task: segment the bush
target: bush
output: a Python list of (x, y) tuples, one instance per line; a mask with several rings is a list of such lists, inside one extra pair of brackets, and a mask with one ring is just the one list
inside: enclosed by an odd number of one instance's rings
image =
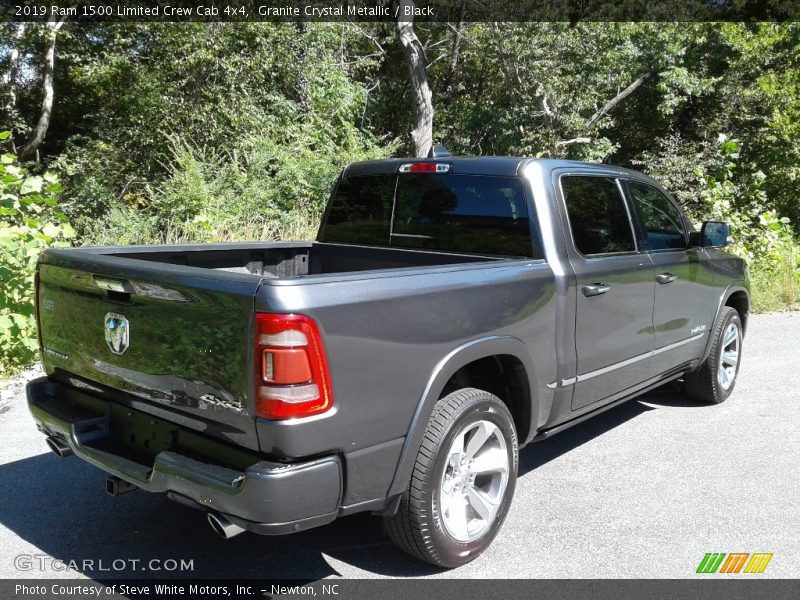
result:
[(754, 312), (767, 312), (800, 309), (800, 249), (794, 241), (783, 245), (780, 254), (780, 259), (770, 267), (764, 267), (757, 263), (750, 267), (752, 300), (752, 308)]
[(762, 270), (780, 269), (784, 260), (786, 246), (792, 244), (793, 232), (788, 217), (779, 217), (770, 207), (764, 187), (767, 176), (754, 165), (748, 165), (743, 169), (739, 162), (740, 143), (720, 134), (715, 165), (710, 168), (697, 167), (695, 174), (700, 182), (699, 203), (689, 208), (699, 220), (722, 220), (730, 223), (734, 243), (731, 250)]
[(92, 244), (189, 242), (313, 238), (332, 187), (341, 169), (349, 162), (384, 157), (395, 148), (392, 144), (381, 147), (377, 142), (348, 125), (340, 125), (340, 135), (335, 138), (319, 124), (275, 123), (274, 127), (240, 140), (234, 149), (222, 152), (212, 147), (195, 146), (177, 137), (171, 137), (171, 157), (168, 176), (163, 183), (148, 185), (143, 194), (124, 196), (100, 218), (82, 219), (77, 223), (83, 242)]
[[(73, 230), (59, 206), (57, 197), (61, 189), (55, 176), (47, 173), (42, 176), (31, 175), (19, 165), (15, 154), (7, 153), (0, 158), (0, 375), (5, 375), (30, 363), (38, 349), (35, 328), (33, 279), (38, 256), (45, 247), (67, 245), (67, 240), (73, 236)], [(11, 134), (2, 131), (0, 140), (7, 140)]]
[(768, 176), (752, 164), (743, 170), (739, 162), (740, 143), (720, 134), (716, 158), (717, 168), (711, 173), (699, 168), (694, 171), (703, 184), (696, 212), (701, 219), (726, 221), (730, 223), (734, 242), (729, 250), (748, 261), (749, 266), (753, 309), (757, 312), (794, 309), (798, 307), (799, 279), (797, 243), (789, 219), (768, 208), (770, 204), (764, 188)]
[(800, 271), (798, 267), (798, 246), (793, 228), (788, 218), (779, 216), (772, 208), (766, 191), (770, 179), (757, 165), (743, 162), (741, 155), (742, 143), (721, 133), (716, 140), (691, 144), (675, 136), (662, 141), (661, 150), (657, 155), (647, 154), (637, 164), (646, 164), (650, 173), (670, 190), (696, 222), (707, 220), (721, 220), (730, 223), (734, 242), (729, 250), (748, 262), (751, 277), (753, 309), (758, 312), (792, 309), (800, 306)]

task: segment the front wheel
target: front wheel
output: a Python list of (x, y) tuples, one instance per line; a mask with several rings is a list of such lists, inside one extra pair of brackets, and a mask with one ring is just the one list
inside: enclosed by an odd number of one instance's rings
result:
[(708, 357), (698, 370), (685, 376), (685, 388), (688, 395), (693, 399), (703, 403), (716, 404), (724, 402), (733, 391), (741, 362), (743, 332), (741, 319), (737, 311), (730, 307), (724, 307), (713, 333), (712, 346)]
[(384, 519), (384, 529), (393, 542), (406, 552), (425, 561), (444, 567), (456, 567), (473, 560), (487, 548), (496, 535), (508, 511), (515, 488), (518, 465), (518, 444), (513, 420), (507, 408), (499, 398), (482, 390), (466, 388), (452, 393), (438, 401), (430, 418), (414, 467), (410, 488), (402, 497), (397, 513)]

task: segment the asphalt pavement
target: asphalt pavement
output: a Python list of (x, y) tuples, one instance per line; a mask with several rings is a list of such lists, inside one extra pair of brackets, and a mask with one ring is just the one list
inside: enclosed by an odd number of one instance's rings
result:
[[(446, 572), (405, 556), (383, 537), (379, 519), (365, 514), (343, 518), (330, 525), (291, 536), (270, 538), (246, 533), (226, 542), (212, 534), (204, 515), (159, 496), (136, 491), (113, 499), (104, 492), (102, 473), (77, 459), (59, 459), (50, 453), (28, 414), (19, 385), (4, 394), (8, 409), (0, 412), (0, 578), (41, 577), (83, 578), (188, 576), (198, 578), (296, 578), (310, 581), (328, 577), (577, 578), (671, 578), (708, 577), (694, 573), (706, 552), (766, 552), (774, 555), (762, 577), (797, 577), (800, 572), (800, 337), (800, 313), (751, 316), (739, 380), (733, 396), (721, 406), (698, 406), (669, 387), (627, 403), (521, 452), (519, 481), (511, 511), (497, 539), (483, 556), (462, 568)], [(183, 562), (193, 570), (171, 571)]]

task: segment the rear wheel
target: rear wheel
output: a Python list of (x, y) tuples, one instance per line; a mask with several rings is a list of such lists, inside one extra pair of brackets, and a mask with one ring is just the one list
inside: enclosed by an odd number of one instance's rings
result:
[(738, 312), (733, 308), (724, 306), (713, 334), (712, 346), (708, 357), (698, 370), (685, 376), (685, 388), (689, 397), (700, 402), (718, 404), (725, 401), (733, 391), (736, 381), (741, 360), (742, 346), (742, 324)]
[(425, 561), (444, 567), (455, 567), (471, 561), (486, 549), (495, 537), (506, 516), (515, 488), (518, 463), (517, 439), (513, 420), (506, 406), (495, 396), (479, 389), (465, 388), (440, 399), (430, 418), (414, 467), (410, 489), (402, 496), (397, 514), (384, 518), (384, 529), (393, 542), (406, 552)]

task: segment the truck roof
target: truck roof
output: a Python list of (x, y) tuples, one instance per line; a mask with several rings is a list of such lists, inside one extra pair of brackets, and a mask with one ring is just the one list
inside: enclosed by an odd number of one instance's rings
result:
[(369, 175), (385, 175), (397, 173), (400, 165), (412, 162), (442, 162), (450, 164), (450, 173), (459, 174), (505, 176), (517, 176), (526, 165), (533, 163), (539, 164), (544, 170), (551, 170), (570, 167), (593, 168), (652, 181), (652, 179), (640, 172), (613, 165), (578, 161), (544, 158), (501, 156), (469, 157), (443, 156), (435, 158), (391, 158), (351, 163), (345, 169), (343, 174), (347, 177)]

